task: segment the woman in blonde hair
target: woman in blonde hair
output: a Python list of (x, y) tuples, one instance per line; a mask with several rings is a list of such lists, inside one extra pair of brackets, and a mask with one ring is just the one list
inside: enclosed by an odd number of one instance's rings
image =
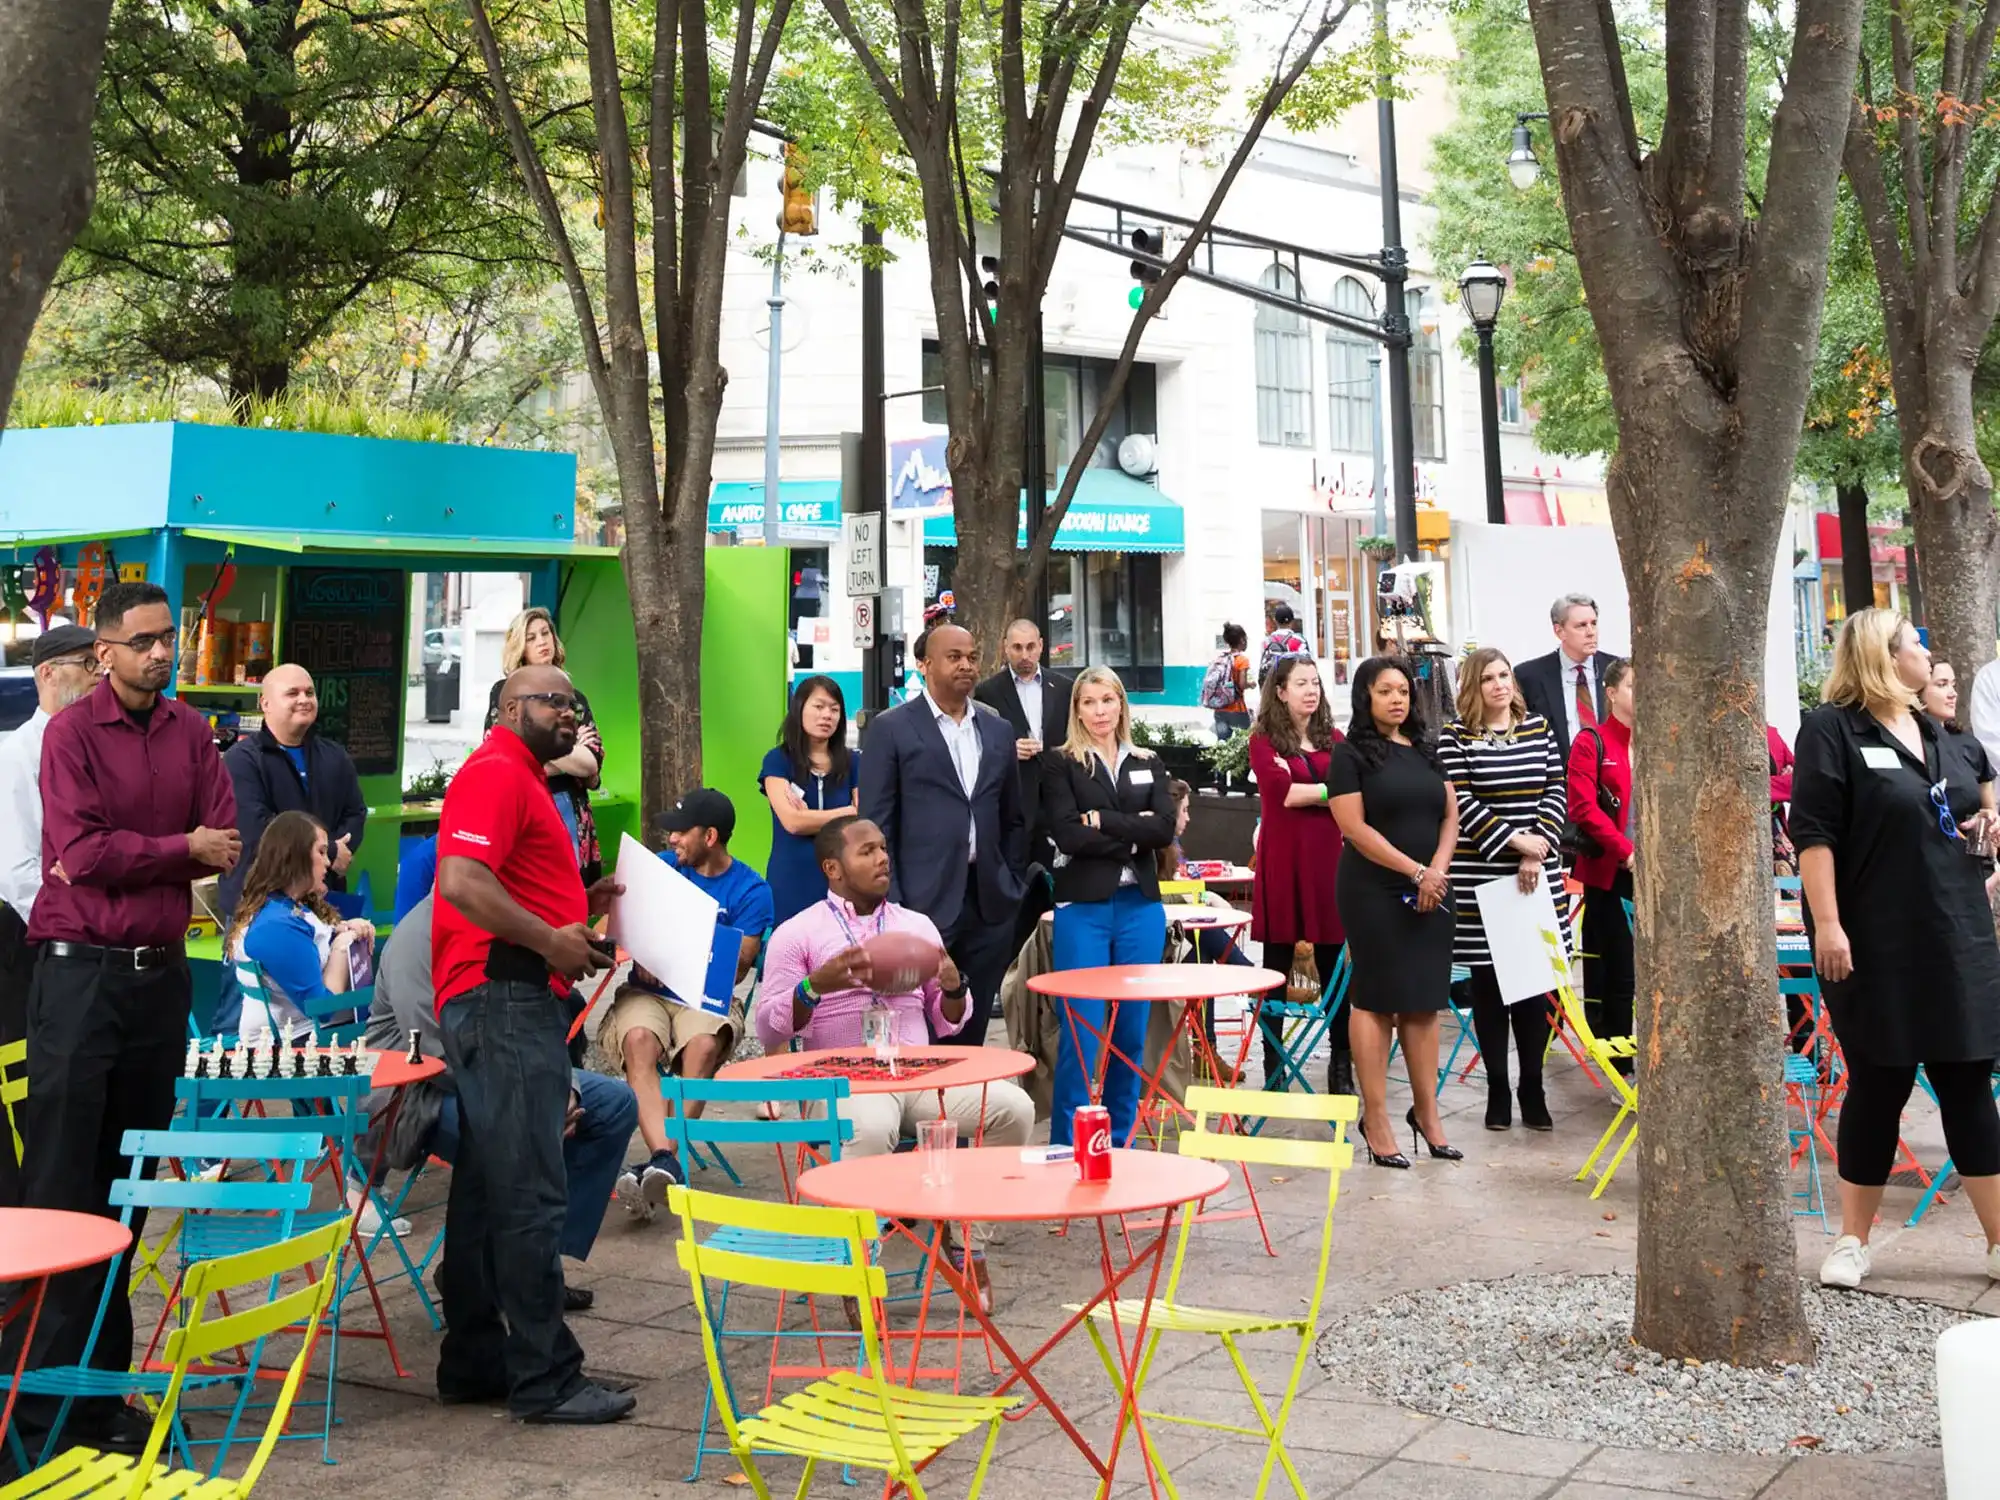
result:
[(1818, 707), (1805, 717), (1796, 741), (1791, 829), (1799, 854), (1808, 928), (1828, 1010), (1845, 1058), (1848, 1084), (1836, 1136), (1843, 1231), (1819, 1269), (1822, 1285), (1854, 1288), (1870, 1273), (1870, 1229), (1895, 1157), (1901, 1114), (1921, 1065), (1938, 1100), (1946, 1143), (1987, 1240), (1986, 1274), (2000, 1281), (2000, 1112), (1991, 1093), (1994, 1061), (2000, 1054), (2000, 950), (1968, 833), (1983, 834), (1988, 820), (1976, 781), (1944, 753), (1937, 725), (1918, 709), (1930, 656), (1907, 619), (1889, 610), (1867, 609), (1848, 617)]
[(1507, 1050), (1510, 1028), (1517, 1048), (1521, 1120), (1530, 1130), (1552, 1129), (1542, 1084), (1542, 1060), (1549, 1038), (1547, 1008), (1539, 997), (1509, 1005), (1503, 1001), (1476, 896), (1477, 887), (1497, 879), (1514, 879), (1524, 893), (1545, 884), (1560, 906), (1562, 899), (1560, 859), (1556, 853), (1566, 815), (1567, 771), (1549, 721), (1528, 710), (1505, 653), (1489, 646), (1472, 652), (1460, 674), (1455, 721), (1440, 735), (1438, 761), (1455, 788), (1458, 808), (1457, 843), (1449, 872), (1455, 899), (1454, 960), (1468, 968), (1475, 1029), (1489, 1088), (1484, 1123), (1489, 1130), (1506, 1130), (1513, 1123)]
[[(1161, 961), (1167, 939), (1156, 852), (1171, 845), (1177, 828), (1169, 777), (1155, 756), (1131, 743), (1129, 706), (1121, 680), (1108, 668), (1092, 667), (1079, 674), (1073, 687), (1069, 735), (1062, 747), (1043, 752), (1044, 810), (1056, 848), (1052, 958), (1056, 970)], [(1069, 1014), (1061, 1028), (1052, 1091), (1051, 1142), (1071, 1144), (1074, 1109), (1089, 1101), (1108, 1005), (1101, 1001), (1064, 999)], [(1127, 1144), (1135, 1126), (1141, 1079), (1135, 1069), (1114, 1055), (1106, 1068), (1102, 1101), (1110, 1113), (1114, 1144)], [(1122, 1005), (1110, 1043), (1123, 1058), (1143, 1059), (1149, 1007)]]
[[(577, 743), (569, 754), (543, 767), (558, 808), (576, 843), (582, 877), (587, 887), (602, 874), (602, 857), (588, 794), (599, 784), (603, 757), (602, 741), (586, 697), (576, 690)], [(563, 667), (567, 655), (547, 609), (537, 606), (525, 609), (511, 621), (503, 641), (503, 676), (493, 684), (484, 728), (490, 732), (498, 719), (500, 694), (506, 676), (525, 665)]]

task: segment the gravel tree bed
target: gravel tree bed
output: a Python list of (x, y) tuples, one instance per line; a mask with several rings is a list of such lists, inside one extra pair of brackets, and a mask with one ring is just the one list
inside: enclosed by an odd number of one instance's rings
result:
[(1630, 1341), (1635, 1286), (1631, 1276), (1536, 1275), (1462, 1284), (1401, 1295), (1346, 1315), (1320, 1338), (1316, 1357), (1329, 1373), (1403, 1407), (1468, 1423), (1528, 1434), (1629, 1447), (1762, 1454), (1807, 1451), (1866, 1453), (1938, 1446), (1934, 1377), (1935, 1339), (1966, 1315), (1925, 1302), (1804, 1286), (1806, 1312), (1819, 1346), (1814, 1365), (1753, 1368), (1668, 1362)]

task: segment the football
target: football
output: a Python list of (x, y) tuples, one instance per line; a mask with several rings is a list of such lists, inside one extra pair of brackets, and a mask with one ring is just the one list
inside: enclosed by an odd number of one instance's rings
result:
[(911, 933), (884, 932), (870, 937), (862, 945), (870, 957), (873, 973), (872, 988), (878, 993), (888, 995), (909, 993), (937, 975), (940, 967), (941, 950), (929, 940)]

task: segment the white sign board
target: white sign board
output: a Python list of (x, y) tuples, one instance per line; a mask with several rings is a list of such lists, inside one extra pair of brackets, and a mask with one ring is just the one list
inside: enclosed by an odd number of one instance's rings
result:
[(876, 600), (871, 597), (857, 597), (852, 600), (853, 644), (859, 649), (868, 649), (874, 647), (876, 632)]
[(610, 908), (609, 931), (635, 963), (647, 969), (672, 992), (669, 998), (679, 1004), (701, 1006), (720, 907), (714, 897), (673, 869), (629, 835), (622, 833), (615, 875), (624, 889)]
[(882, 592), (884, 570), (883, 523), (879, 515), (864, 513), (843, 516), (843, 533), (847, 562), (846, 592), (850, 597), (873, 596)]

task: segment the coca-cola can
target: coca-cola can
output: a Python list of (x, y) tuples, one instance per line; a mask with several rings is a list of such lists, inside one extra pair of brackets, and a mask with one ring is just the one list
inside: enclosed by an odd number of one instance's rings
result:
[(1080, 1179), (1084, 1181), (1103, 1181), (1111, 1178), (1111, 1124), (1108, 1110), (1101, 1106), (1087, 1105), (1076, 1108), (1073, 1118), (1073, 1145)]

